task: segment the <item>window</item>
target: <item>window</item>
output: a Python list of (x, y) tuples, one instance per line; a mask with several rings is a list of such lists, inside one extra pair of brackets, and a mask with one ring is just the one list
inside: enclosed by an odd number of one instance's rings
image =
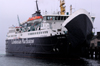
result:
[(52, 20), (55, 20), (55, 16), (54, 15)]
[[(11, 35), (11, 37), (16, 37), (16, 35)], [(10, 36), (9, 35), (9, 37), (10, 37)]]
[(92, 18), (93, 23), (95, 18), (93, 17), (92, 17)]
[(66, 18), (68, 17), (64, 16), (64, 20), (66, 20)]
[(46, 20), (50, 20), (50, 17), (48, 16), (47, 15)]
[(52, 16), (50, 16), (50, 20), (52, 20)]
[(45, 19), (48, 20), (58, 20), (57, 15), (56, 17), (54, 16), (46, 16), (48, 17), (44, 17), (44, 21)]
[(63, 17), (64, 16), (61, 16), (61, 20), (64, 20)]
[(32, 24), (30, 23), (28, 23), (27, 26), (32, 26)]
[(55, 20), (58, 20), (58, 16), (57, 17), (56, 15)]
[(47, 32), (48, 34), (48, 31)]
[(36, 33), (30, 33), (27, 35), (34, 35)]
[(61, 16), (58, 16), (58, 20), (61, 20), (60, 17)]
[(97, 42), (97, 46), (100, 47), (100, 42)]
[(44, 15), (43, 20), (46, 20), (46, 17)]

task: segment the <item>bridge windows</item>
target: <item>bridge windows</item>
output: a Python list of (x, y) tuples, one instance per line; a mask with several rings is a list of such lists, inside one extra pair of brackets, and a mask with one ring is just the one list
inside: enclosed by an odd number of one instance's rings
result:
[(55, 16), (55, 20), (58, 20), (58, 18), (59, 17)]
[(47, 15), (46, 20), (50, 20), (50, 17), (48, 16)]
[(53, 15), (52, 20), (55, 20), (55, 17)]
[(66, 20), (68, 17), (69, 16), (65, 17), (67, 16), (64, 16), (64, 20)]
[(69, 17), (67, 16), (44, 16), (43, 19), (46, 20), (65, 20)]
[(64, 16), (61, 16), (61, 20), (64, 20)]
[(46, 17), (44, 15), (43, 20), (46, 20)]
[(58, 16), (57, 16), (59, 21), (60, 20), (62, 20), (60, 18), (62, 17)]

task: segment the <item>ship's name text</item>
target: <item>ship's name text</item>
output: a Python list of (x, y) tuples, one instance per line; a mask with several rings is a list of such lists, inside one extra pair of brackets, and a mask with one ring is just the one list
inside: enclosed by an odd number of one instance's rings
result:
[(23, 39), (21, 40), (13, 40), (12, 39), (11, 44), (27, 44), (34, 43), (34, 39)]

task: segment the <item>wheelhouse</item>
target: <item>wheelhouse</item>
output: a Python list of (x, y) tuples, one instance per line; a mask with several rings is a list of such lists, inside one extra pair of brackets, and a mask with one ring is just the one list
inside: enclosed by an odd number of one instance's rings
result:
[(43, 20), (47, 20), (45, 21), (52, 20), (56, 20), (54, 21), (63, 20), (64, 21), (65, 20), (70, 16), (66, 15), (45, 15), (44, 17), (43, 15)]

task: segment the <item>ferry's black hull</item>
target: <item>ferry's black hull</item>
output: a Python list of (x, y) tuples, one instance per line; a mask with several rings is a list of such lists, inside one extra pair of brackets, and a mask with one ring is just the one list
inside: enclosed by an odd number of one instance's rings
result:
[(92, 23), (88, 16), (84, 14), (81, 14), (77, 16), (67, 23), (65, 26), (68, 30), (68, 33), (67, 40), (70, 45), (69, 44), (70, 48), (68, 49), (71, 55), (78, 56), (82, 56), (82, 54), (88, 54), (86, 53), (85, 53), (88, 47), (89, 47), (90, 41), (92, 39), (93, 35), (92, 31), (93, 27)]
[[(33, 38), (34, 42), (35, 43), (31, 43), (23, 44), (25, 43), (17, 44), (12, 44), (12, 41), (21, 41), (24, 39), (18, 39), (6, 40), (6, 51), (7, 55), (19, 56), (24, 57), (41, 57), (45, 56), (43, 57), (50, 56), (59, 56), (57, 55), (62, 56), (67, 53), (67, 43), (66, 36), (65, 35), (61, 35), (59, 36), (55, 36), (45, 37), (31, 38), (26, 39), (28, 40), (32, 40)], [(25, 38), (24, 40), (26, 40)]]

